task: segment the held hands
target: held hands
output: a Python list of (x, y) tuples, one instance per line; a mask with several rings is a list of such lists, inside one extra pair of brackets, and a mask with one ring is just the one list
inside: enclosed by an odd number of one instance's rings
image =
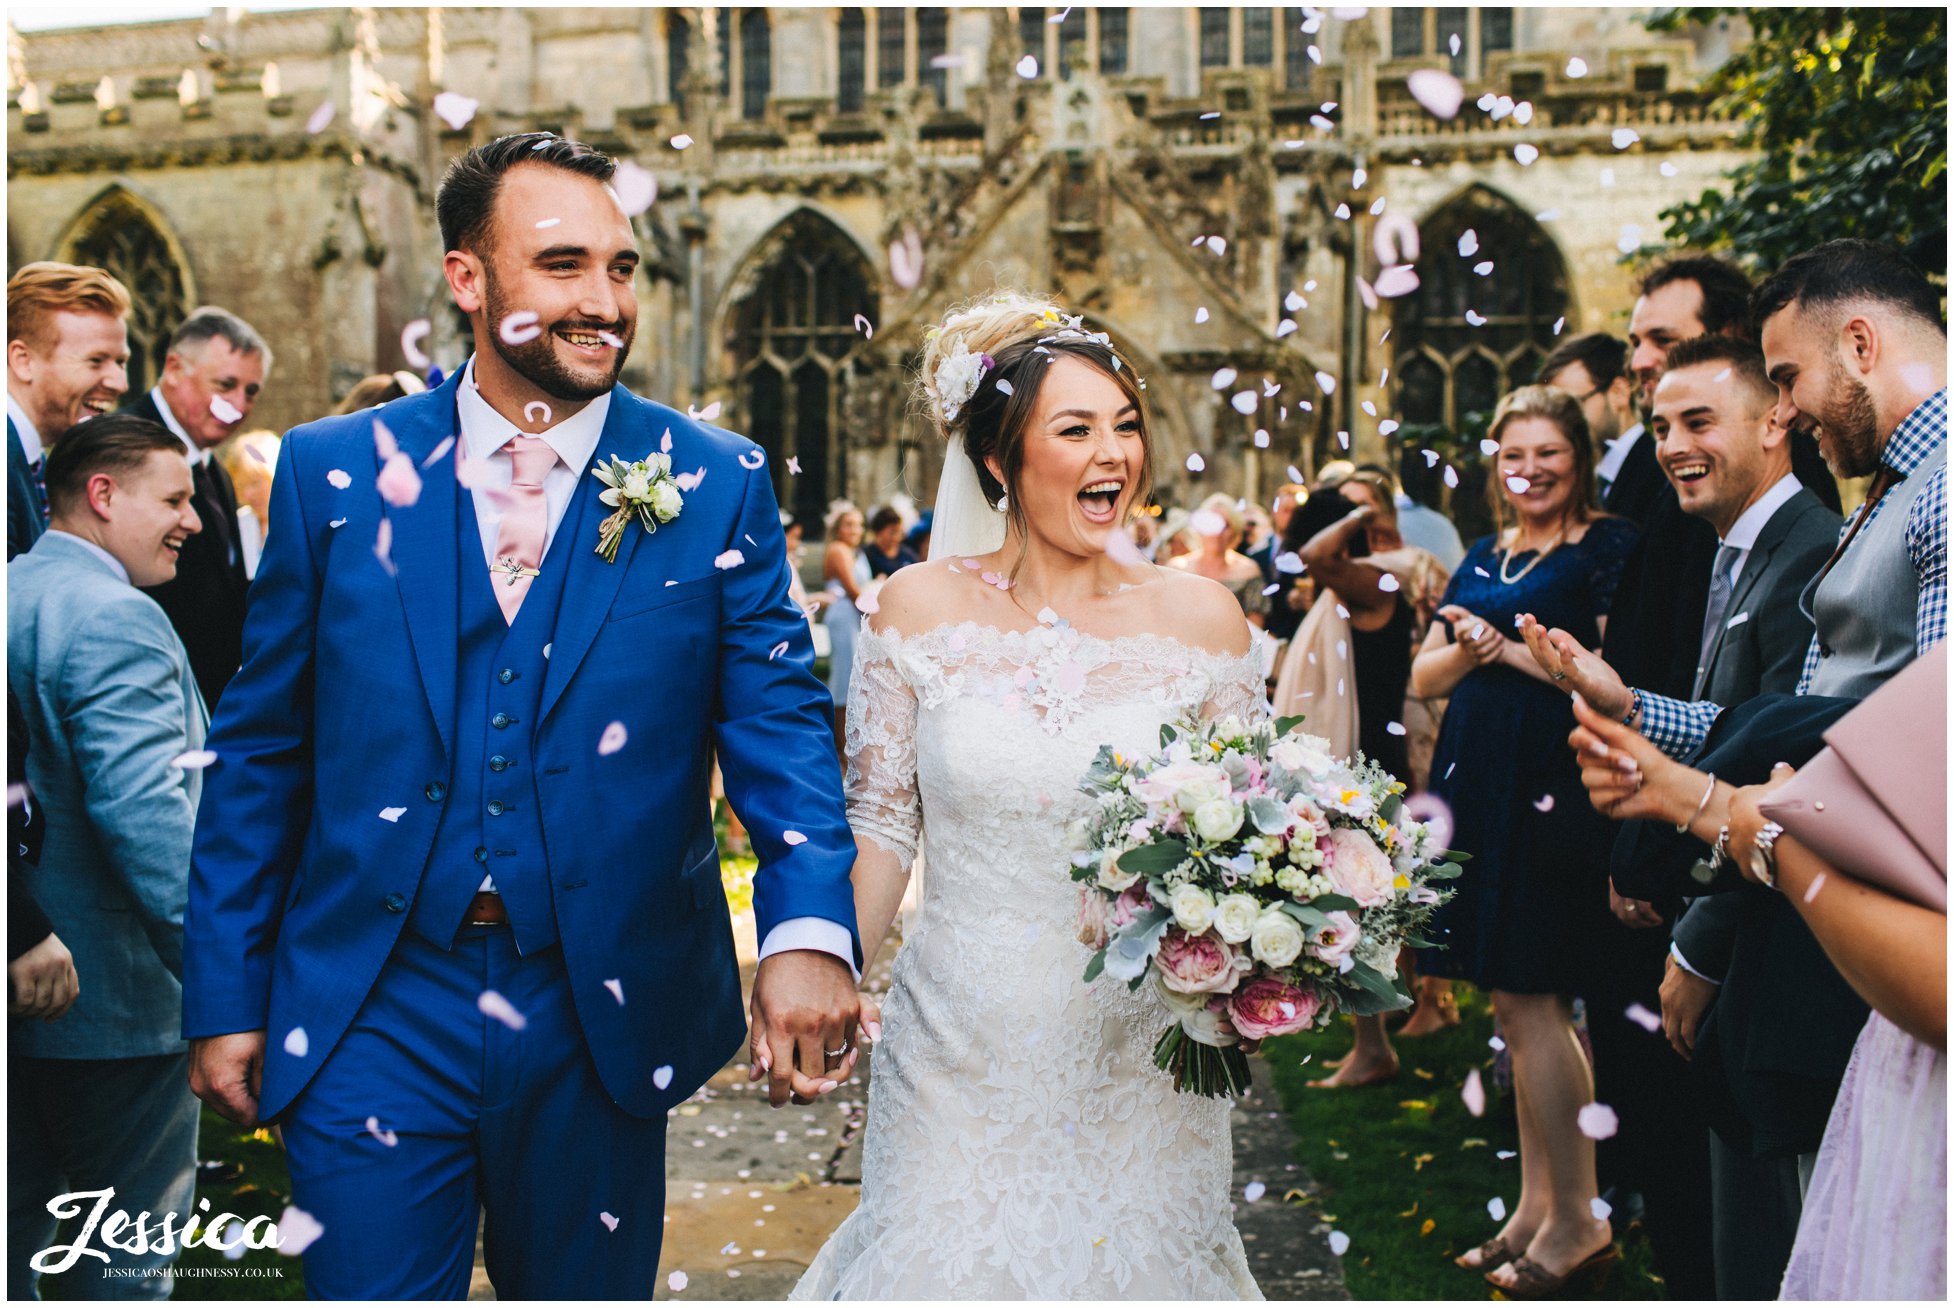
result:
[(229, 1121), (248, 1128), (256, 1125), (266, 1046), (266, 1031), (260, 1030), (191, 1040), (189, 1082), (194, 1094)]
[[(769, 1077), (769, 1101), (776, 1109), (790, 1100), (803, 1105), (832, 1090), (851, 1074), (859, 1055), (855, 1034), (862, 1009), (849, 968), (838, 958), (817, 950), (793, 950), (772, 955), (760, 962), (752, 996), (749, 1080)], [(874, 1016), (879, 1030), (879, 1009)]]
[(51, 1023), (65, 1014), (79, 996), (79, 981), (71, 953), (56, 934), (51, 933), (9, 964), (10, 995), (9, 1014), (14, 1017), (39, 1018)]
[(1691, 820), (1709, 778), (1670, 759), (1636, 731), (1594, 710), (1578, 692), (1572, 704), (1579, 725), (1568, 739), (1582, 768), (1582, 781), (1596, 810), (1617, 820), (1660, 819), (1677, 823)]
[(1623, 925), (1633, 929), (1649, 928), (1663, 925), (1665, 920), (1649, 901), (1624, 897), (1617, 892), (1611, 881), (1609, 887), (1610, 908), (1614, 915)]
[(1598, 655), (1588, 650), (1563, 629), (1547, 629), (1530, 613), (1521, 616), (1521, 630), (1528, 652), (1558, 687), (1583, 698), (1596, 709), (1618, 723), (1627, 715), (1633, 704), (1630, 691), (1613, 668)]
[(1438, 609), (1437, 616), (1451, 622), (1455, 643), (1469, 652), (1476, 666), (1483, 666), (1500, 661), (1508, 641), (1495, 624), (1479, 617), (1468, 610), (1456, 605), (1445, 605)]

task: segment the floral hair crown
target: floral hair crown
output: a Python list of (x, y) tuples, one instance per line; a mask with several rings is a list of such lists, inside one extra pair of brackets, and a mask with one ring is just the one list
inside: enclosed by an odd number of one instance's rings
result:
[[(968, 348), (960, 335), (953, 338), (938, 365), (931, 382), (944, 425), (953, 424), (972, 399), (986, 376), (997, 367), (991, 355)], [(1046, 345), (1054, 341), (1081, 340), (1106, 348), (1116, 371), (1123, 366), (1107, 333), (1086, 331), (1082, 315), (1068, 314), (1046, 303), (1037, 314), (1041, 323), (1055, 330), (1039, 337), (1034, 353), (1051, 354)], [(1034, 307), (1041, 303), (1016, 296), (999, 296), (996, 302)], [(944, 332), (948, 324), (930, 327), (925, 338), (933, 341)], [(1008, 395), (1010, 383), (1000, 378), (995, 384)], [(1146, 382), (1135, 374), (1136, 383), (1144, 391)]]

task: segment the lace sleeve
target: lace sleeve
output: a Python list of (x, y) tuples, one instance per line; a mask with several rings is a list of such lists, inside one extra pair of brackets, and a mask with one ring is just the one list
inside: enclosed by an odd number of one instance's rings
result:
[(905, 872), (915, 856), (921, 814), (916, 779), (917, 696), (896, 663), (901, 636), (864, 625), (858, 633), (850, 686), (846, 727), (846, 791), (848, 820), (857, 837), (867, 839), (899, 859)]
[(1205, 722), (1232, 715), (1249, 725), (1257, 723), (1269, 714), (1270, 708), (1266, 695), (1266, 686), (1255, 650), (1251, 649), (1247, 654), (1240, 656), (1217, 656), (1211, 670), (1208, 694), (1201, 707), (1201, 720)]

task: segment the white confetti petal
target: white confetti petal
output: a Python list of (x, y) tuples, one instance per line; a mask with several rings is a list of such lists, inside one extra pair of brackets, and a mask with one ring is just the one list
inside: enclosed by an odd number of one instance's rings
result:
[(1640, 226), (1635, 224), (1627, 224), (1622, 227), (1617, 243), (1617, 248), (1624, 254), (1631, 254), (1641, 247), (1642, 241), (1642, 230)]
[(1236, 369), (1229, 367), (1222, 367), (1212, 375), (1210, 383), (1212, 388), (1216, 390), (1224, 389), (1235, 382), (1239, 374)]
[(220, 395), (213, 395), (208, 403), (210, 411), (221, 423), (232, 424), (241, 421), (245, 414)]
[(1582, 1134), (1592, 1139), (1601, 1140), (1613, 1137), (1618, 1132), (1619, 1124), (1617, 1113), (1610, 1106), (1595, 1102), (1582, 1106), (1577, 1116), (1577, 1124)]
[(808, 838), (805, 834), (798, 830), (790, 829), (782, 831), (782, 841), (789, 846), (798, 846), (806, 843)]
[(390, 1148), (397, 1147), (398, 1143), (397, 1133), (391, 1130), (381, 1130), (377, 1116), (369, 1116), (366, 1121), (366, 1129), (369, 1134), (384, 1145)]
[(1187, 456), (1185, 465), (1188, 471), (1197, 473), (1202, 471), (1206, 468), (1205, 460), (1200, 453), (1192, 453)]
[(684, 1291), (689, 1286), (689, 1278), (686, 1272), (679, 1270), (674, 1270), (668, 1277), (669, 1288), (675, 1293)]
[(1487, 1202), (1487, 1210), (1492, 1220), (1496, 1222), (1503, 1221), (1506, 1215), (1506, 1207), (1502, 1197), (1494, 1196)]
[(619, 1006), (625, 1003), (622, 984), (620, 979), (613, 978), (603, 981), (604, 987), (611, 992)]
[(451, 130), (460, 131), (473, 119), (479, 107), (479, 101), (456, 92), (446, 91), (436, 95), (433, 104), (435, 114), (448, 124)]
[(601, 735), (597, 750), (600, 756), (607, 756), (619, 752), (627, 742), (627, 729), (621, 721), (613, 721), (606, 726)]
[(1589, 70), (1586, 62), (1578, 57), (1570, 57), (1565, 69), (1565, 75), (1571, 79), (1578, 79), (1586, 76)]
[(1339, 1230), (1332, 1230), (1328, 1236), (1328, 1244), (1331, 1251), (1334, 1255), (1341, 1257), (1348, 1251), (1351, 1241), (1347, 1234)]
[(1199, 306), (1196, 311), (1193, 320), (1196, 325), (1208, 322), (1210, 317), (1209, 310), (1204, 306)]
[(1020, 77), (1028, 80), (1037, 79), (1039, 72), (1039, 63), (1036, 57), (1027, 53), (1015, 66), (1015, 70)]
[(495, 990), (485, 990), (478, 998), (477, 1007), (484, 1015), (501, 1022), (512, 1030), (521, 1031), (527, 1026), (527, 1019), (503, 996)]
[(199, 749), (186, 752), (171, 760), (172, 765), (187, 771), (200, 770), (209, 766), (217, 760), (217, 755), (211, 751)]
[(1613, 1211), (1612, 1206), (1598, 1196), (1590, 1199), (1590, 1211), (1597, 1220), (1607, 1220)]
[(658, 185), (656, 175), (631, 160), (620, 162), (611, 180), (610, 185), (627, 217), (634, 217), (647, 211), (657, 199)]
[(284, 1051), (295, 1058), (305, 1058), (309, 1050), (309, 1038), (303, 1027), (295, 1027), (288, 1033), (283, 1042)]
[(1245, 1201), (1253, 1203), (1262, 1198), (1266, 1192), (1267, 1188), (1265, 1183), (1258, 1181), (1249, 1182), (1244, 1188), (1243, 1195)]
[(670, 146), (675, 150), (685, 150), (695, 142), (689, 134), (681, 133), (670, 138)]
[(1808, 904), (1812, 903), (1827, 880), (1828, 873), (1821, 871), (1812, 880), (1803, 896), (1803, 901)]
[(854, 315), (854, 327), (863, 334), (865, 339), (872, 339), (874, 331), (873, 324), (863, 315), (858, 313)]
[(381, 820), (396, 824), (399, 819), (408, 810), (403, 806), (387, 807), (380, 811), (379, 816)]
[(914, 228), (906, 229), (902, 237), (890, 245), (888, 253), (891, 276), (898, 286), (905, 290), (913, 289), (921, 281), (924, 265), (924, 253), (920, 237)]
[(1616, 150), (1625, 150), (1641, 139), (1638, 134), (1633, 128), (1625, 127), (1615, 128), (1611, 135), (1611, 142)]
[(1337, 382), (1334, 376), (1326, 372), (1319, 370), (1314, 375), (1316, 383), (1321, 391), (1326, 396), (1332, 395), (1335, 391)]
[(1659, 1015), (1640, 1003), (1632, 1003), (1625, 1011), (1625, 1016), (1651, 1033), (1659, 1031), (1663, 1024)]
[(1461, 1092), (1464, 1104), (1471, 1116), (1477, 1118), (1484, 1115), (1486, 1104), (1486, 1097), (1479, 1069), (1475, 1067), (1469, 1070)]
[(1258, 405), (1257, 393), (1253, 390), (1244, 390), (1231, 397), (1231, 405), (1239, 413), (1245, 416), (1254, 413)]
[(722, 552), (714, 558), (714, 565), (716, 569), (727, 570), (741, 566), (745, 561), (745, 557), (742, 551), (735, 548)]
[(1537, 147), (1529, 143), (1520, 143), (1514, 147), (1514, 158), (1523, 166), (1529, 166), (1537, 161), (1540, 152)]
[(1420, 69), (1411, 73), (1407, 79), (1407, 88), (1415, 100), (1429, 112), (1440, 119), (1450, 119), (1456, 116), (1464, 99), (1463, 87), (1458, 78), (1442, 70)]
[(431, 360), (419, 347), (419, 342), (428, 336), (432, 328), (431, 320), (420, 317), (406, 325), (401, 334), (400, 344), (403, 355), (409, 365), (418, 371), (424, 371), (430, 366)]
[(307, 134), (316, 135), (325, 130), (333, 120), (337, 109), (332, 101), (328, 100), (319, 105), (308, 119), (305, 128)]
[(278, 1238), (275, 1246), (281, 1255), (294, 1257), (301, 1254), (324, 1233), (324, 1227), (308, 1213), (294, 1206), (287, 1205), (275, 1224)]
[(662, 1065), (653, 1072), (653, 1081), (656, 1088), (663, 1090), (669, 1087), (674, 1077), (674, 1068), (670, 1065)]
[(501, 340), (507, 345), (520, 346), (541, 336), (542, 330), (538, 323), (538, 315), (532, 311), (522, 310), (505, 316), (498, 329)]

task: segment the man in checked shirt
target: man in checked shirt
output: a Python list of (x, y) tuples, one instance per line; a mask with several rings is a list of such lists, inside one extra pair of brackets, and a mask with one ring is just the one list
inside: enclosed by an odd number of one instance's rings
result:
[[(1947, 620), (1946, 505), (1946, 332), (1936, 290), (1918, 270), (1898, 252), (1874, 242), (1842, 238), (1793, 257), (1755, 293), (1753, 303), (1770, 377), (1779, 389), (1781, 418), (1790, 426), (1815, 433), (1826, 461), (1841, 479), (1873, 477), (1864, 502), (1845, 524), (1838, 549), (1800, 597), (1816, 628), (1796, 693), (1862, 698), (1944, 637)], [(1545, 668), (1597, 710), (1632, 725), (1670, 757), (1689, 758), (1700, 746), (1723, 707), (1707, 701), (1683, 701), (1626, 687), (1604, 661), (1561, 632), (1534, 628), (1527, 640)]]

